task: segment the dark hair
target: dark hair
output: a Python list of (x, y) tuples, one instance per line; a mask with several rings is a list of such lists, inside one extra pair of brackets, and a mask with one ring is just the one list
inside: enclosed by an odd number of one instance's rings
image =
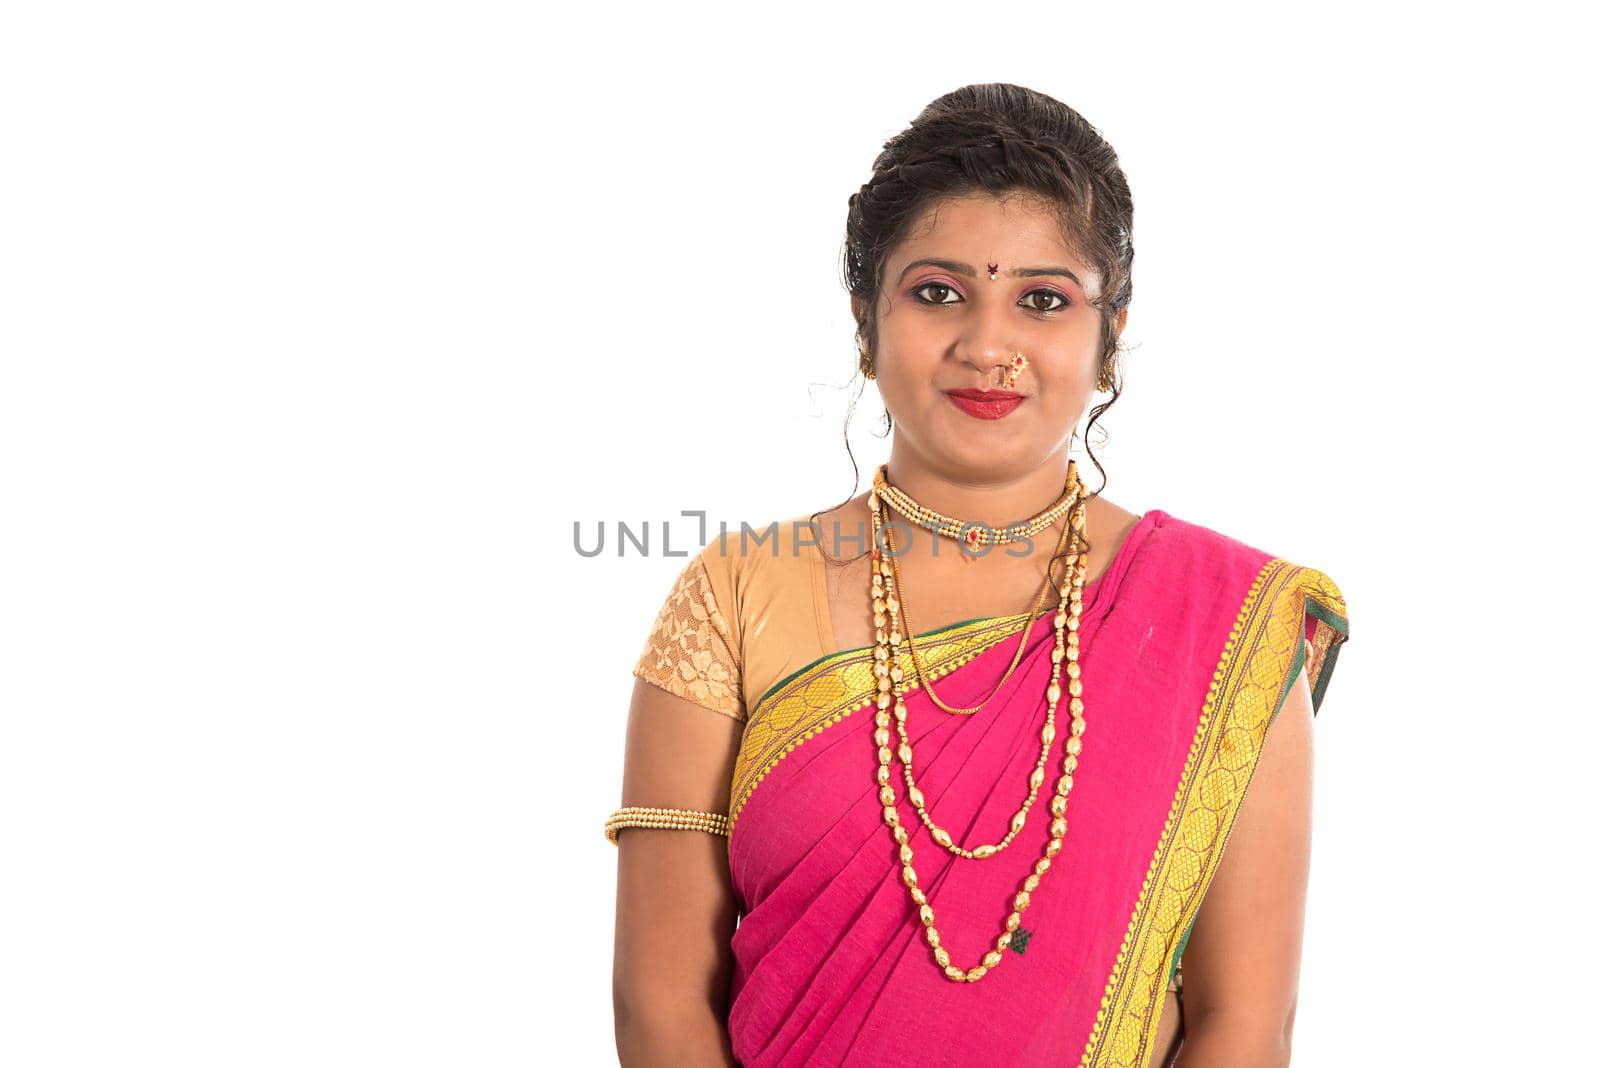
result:
[[(850, 198), (843, 252), (843, 274), (846, 287), (867, 311), (857, 325), (857, 340), (875, 353), (877, 345), (877, 308), (885, 260), (930, 205), (940, 199), (974, 193), (1033, 192), (1053, 205), (1067, 244), (1100, 274), (1100, 292), (1090, 302), (1101, 314), (1100, 373), (1111, 380), (1111, 399), (1091, 409), (1084, 444), (1103, 481), (1095, 497), (1105, 488), (1106, 475), (1088, 440), (1089, 431), (1122, 393), (1115, 376), (1120, 345), (1116, 321), (1132, 300), (1132, 196), (1115, 152), (1096, 128), (1074, 109), (1045, 94), (1010, 83), (970, 84), (933, 100), (903, 131), (889, 139), (874, 162), (872, 177)], [(861, 473), (847, 439), (850, 414), (846, 417), (845, 442), (858, 485)], [(885, 412), (885, 433), (893, 427), (892, 417)], [(861, 357), (859, 369), (865, 373), (867, 357)]]

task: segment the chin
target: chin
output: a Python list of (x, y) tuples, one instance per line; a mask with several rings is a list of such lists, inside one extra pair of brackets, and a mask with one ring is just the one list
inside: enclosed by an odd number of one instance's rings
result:
[(1000, 476), (1019, 474), (1035, 468), (1042, 459), (1038, 451), (1023, 441), (983, 441), (971, 439), (956, 442), (946, 437), (933, 457), (939, 468), (958, 480), (967, 481), (983, 481)]

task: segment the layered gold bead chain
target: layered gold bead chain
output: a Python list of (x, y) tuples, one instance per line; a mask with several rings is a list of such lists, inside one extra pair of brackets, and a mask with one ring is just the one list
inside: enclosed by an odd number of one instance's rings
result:
[[(886, 521), (881, 524), (885, 554), (889, 560), (892, 579), (899, 602), (899, 609), (905, 625), (905, 641), (925, 690), (935, 705), (949, 714), (969, 715), (977, 712), (1005, 686), (1019, 665), (1026, 642), (1020, 640), (1008, 668), (989, 694), (972, 706), (957, 707), (945, 703), (934, 690), (931, 677), (923, 668), (912, 634), (913, 630), (903, 584), (900, 579), (892, 533), (893, 525)], [(1030, 634), (1035, 619), (1041, 614), (1047, 593), (1050, 589), (1054, 559), (1062, 553), (1073, 525), (1064, 521), (1051, 566), (1047, 567), (1023, 634)], [(1065, 495), (1075, 498), (1078, 488), (1075, 463), (1070, 461)], [(881, 497), (888, 486), (886, 479), (886, 465), (880, 465), (875, 473), (874, 484)]]
[[(906, 666), (900, 659), (900, 604), (896, 571), (880, 546), (880, 532), (886, 529), (886, 508), (876, 483), (868, 500), (874, 524), (872, 598), (875, 631), (874, 670), (877, 683), (875, 744), (878, 750), (877, 780), (883, 817), (897, 844), (902, 878), (916, 907), (935, 963), (951, 981), (976, 982), (1000, 963), (1034, 891), (1062, 848), (1067, 829), (1065, 814), (1085, 730), (1078, 639), (1086, 561), (1078, 546), (1084, 544), (1086, 490), (1076, 480), (1075, 461), (1069, 461), (1067, 501), (1070, 527), (1080, 535), (1067, 558), (1067, 576), (1056, 611), (1051, 680), (1046, 689), (1048, 712), (1041, 734), (1042, 754), (1031, 775), (1029, 796), (1011, 822), (1011, 830), (999, 844), (985, 844), (970, 850), (955, 844), (951, 835), (934, 821), (916, 784), (904, 702)], [(1012, 909), (994, 946), (977, 965), (964, 969), (953, 964), (937, 930), (935, 912), (918, 882), (908, 833), (901, 823), (890, 768), (898, 755), (909, 798), (935, 842), (961, 858), (988, 859), (1007, 846), (1022, 829), (1045, 776), (1044, 768), (1055, 733), (1055, 715), (1061, 692), (1061, 662), (1066, 661), (1072, 720), (1059, 779), (1051, 803), (1050, 837), (1043, 854), (1012, 900)], [(891, 748), (890, 721), (898, 727), (899, 747)]]

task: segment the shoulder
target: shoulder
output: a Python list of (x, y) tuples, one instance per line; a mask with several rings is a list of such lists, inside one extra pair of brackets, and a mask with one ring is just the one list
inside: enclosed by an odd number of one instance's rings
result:
[(813, 528), (804, 514), (755, 521), (745, 520), (725, 523), (708, 533), (709, 541), (696, 553), (696, 559), (717, 586), (733, 591), (750, 584), (768, 580), (808, 566), (816, 541)]
[[(1163, 578), (1187, 579), (1225, 604), (1239, 604), (1240, 618), (1259, 618), (1264, 626), (1275, 626), (1301, 634), (1310, 657), (1309, 669), (1315, 706), (1320, 704), (1339, 649), (1349, 638), (1349, 613), (1344, 590), (1332, 574), (1311, 562), (1269, 550), (1246, 537), (1161, 512), (1158, 529), (1153, 535), (1164, 570)], [(1295, 650), (1294, 667), (1300, 664), (1298, 639), (1286, 647)]]
[(1173, 577), (1209, 577), (1214, 581), (1241, 579), (1248, 583), (1269, 568), (1298, 570), (1313, 574), (1322, 574), (1262, 545), (1248, 534), (1184, 518), (1161, 509), (1152, 509), (1148, 516), (1151, 528), (1147, 538), (1149, 554), (1159, 559), (1162, 568)]
[(1151, 543), (1169, 562), (1196, 570), (1217, 571), (1255, 571), (1272, 559), (1274, 554), (1259, 547), (1244, 537), (1158, 509), (1152, 509)]
[(729, 622), (731, 631), (738, 636), (752, 620), (768, 619), (774, 607), (797, 601), (809, 608), (812, 597), (812, 576), (816, 541), (807, 516), (802, 514), (752, 521), (729, 521), (707, 531), (708, 542), (696, 552), (690, 566), (701, 576), (711, 598)]
[(1248, 534), (1223, 530), (1155, 508), (1144, 554), (1159, 570), (1162, 578), (1169, 582), (1205, 582), (1218, 593), (1243, 592), (1255, 587), (1265, 596), (1283, 599), (1311, 599), (1342, 619), (1346, 614), (1344, 593), (1332, 575), (1307, 561), (1266, 548)]

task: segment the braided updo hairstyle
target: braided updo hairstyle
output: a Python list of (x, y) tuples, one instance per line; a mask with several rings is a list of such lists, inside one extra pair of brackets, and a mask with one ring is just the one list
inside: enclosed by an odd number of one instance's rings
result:
[[(1090, 409), (1084, 444), (1103, 481), (1106, 474), (1087, 439), (1089, 431), (1120, 395), (1118, 317), (1131, 304), (1133, 247), (1131, 236), (1133, 208), (1129, 186), (1113, 148), (1079, 112), (1046, 94), (1005, 82), (967, 85), (935, 99), (902, 131), (888, 140), (873, 164), (873, 176), (849, 198), (842, 270), (846, 287), (866, 310), (856, 329), (861, 373), (866, 375), (877, 346), (877, 310), (885, 261), (925, 210), (936, 200), (983, 191), (998, 194), (1020, 191), (1036, 193), (1054, 208), (1064, 239), (1101, 277), (1100, 293), (1088, 302), (1101, 313), (1100, 382), (1109, 383), (1111, 399)], [(849, 445), (847, 428), (846, 445), (859, 484), (860, 471)], [(893, 419), (885, 412), (886, 431)]]

